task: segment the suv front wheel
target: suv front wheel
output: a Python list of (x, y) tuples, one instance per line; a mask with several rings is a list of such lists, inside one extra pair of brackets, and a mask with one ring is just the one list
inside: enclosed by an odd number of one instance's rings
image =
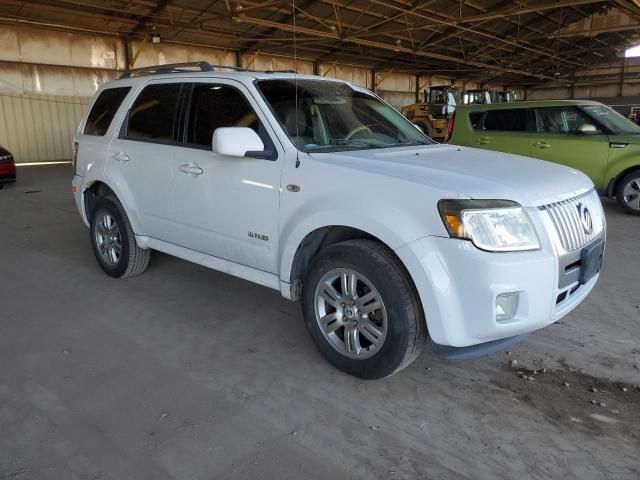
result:
[(333, 245), (322, 251), (314, 261), (304, 282), (302, 298), (305, 322), (315, 343), (328, 361), (342, 371), (363, 379), (379, 379), (390, 375), (409, 365), (419, 355), (426, 337), (426, 327), (423, 313), (414, 288), (399, 261), (391, 251), (380, 243), (369, 240), (352, 240)]
[(91, 217), (90, 232), (94, 253), (99, 264), (105, 273), (116, 278), (122, 278), (142, 273), (148, 267), (150, 256), (150, 250), (138, 248), (132, 228), (121, 205), (116, 199), (109, 197), (101, 197), (96, 203)]

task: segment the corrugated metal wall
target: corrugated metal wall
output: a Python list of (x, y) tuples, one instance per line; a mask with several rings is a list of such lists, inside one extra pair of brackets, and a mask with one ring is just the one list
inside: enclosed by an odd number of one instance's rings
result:
[(0, 144), (7, 148), (14, 155), (17, 163), (70, 159), (72, 152), (72, 141), (81, 118), (90, 101), (90, 97), (35, 95), (30, 94), (22, 95), (0, 94)]

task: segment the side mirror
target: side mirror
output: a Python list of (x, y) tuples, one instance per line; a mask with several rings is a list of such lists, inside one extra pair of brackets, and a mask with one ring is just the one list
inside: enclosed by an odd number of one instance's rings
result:
[(594, 125), (590, 124), (582, 124), (577, 128), (576, 132), (580, 134), (596, 134), (601, 132)]
[(214, 153), (227, 156), (236, 157), (272, 158), (275, 152), (271, 151), (265, 151), (263, 142), (255, 131), (246, 127), (223, 127), (215, 129), (212, 139), (212, 149)]

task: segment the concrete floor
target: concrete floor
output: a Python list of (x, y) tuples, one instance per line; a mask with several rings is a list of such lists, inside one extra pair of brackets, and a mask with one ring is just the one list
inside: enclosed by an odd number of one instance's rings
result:
[(5, 479), (290, 479), (405, 478), (436, 479), (640, 479), (640, 358), (640, 260), (637, 254), (640, 220), (622, 214), (613, 202), (605, 201), (609, 228), (609, 242), (604, 273), (591, 297), (566, 319), (533, 335), (511, 352), (464, 362), (442, 362), (426, 351), (410, 368), (388, 379), (367, 383), (339, 373), (320, 357), (305, 330), (299, 305), (283, 300), (277, 292), (155, 252), (146, 274), (127, 280), (114, 280), (100, 272), (90, 248), (88, 233), (72, 203), (69, 166), (20, 168), (17, 187), (0, 191), (0, 478)]

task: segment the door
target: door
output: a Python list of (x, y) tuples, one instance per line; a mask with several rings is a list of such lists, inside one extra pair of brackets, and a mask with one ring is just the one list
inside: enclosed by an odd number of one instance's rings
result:
[(471, 145), (472, 147), (498, 151), (526, 156), (530, 156), (530, 133), (533, 115), (525, 108), (511, 109), (489, 110), (482, 112), (470, 112), (470, 119), (473, 131)]
[(127, 209), (137, 211), (144, 230), (135, 233), (150, 236), (163, 240), (167, 240), (172, 227), (174, 215), (172, 203), (173, 183), (173, 157), (178, 131), (177, 125), (180, 100), (183, 88), (182, 83), (151, 83), (144, 87), (131, 106), (126, 117), (120, 135), (110, 143), (108, 168), (112, 170), (109, 176), (118, 178), (126, 185), (122, 185), (133, 201), (127, 203)]
[[(277, 273), (279, 196), (283, 153), (275, 135), (267, 123), (262, 121), (259, 107), (245, 86), (238, 82), (221, 80), (215, 82), (192, 83), (187, 103), (186, 112), (185, 147), (176, 150), (173, 166), (175, 182), (175, 224), (180, 233), (180, 246), (271, 273)], [(231, 157), (212, 153), (212, 137), (215, 130), (221, 127), (250, 127), (258, 133), (267, 149), (275, 150), (277, 158), (273, 160), (245, 157)]]
[(584, 172), (597, 185), (601, 185), (607, 164), (609, 143), (607, 135), (598, 129), (593, 120), (573, 105), (566, 106), (535, 108), (537, 131), (531, 135), (531, 156), (571, 167)]

